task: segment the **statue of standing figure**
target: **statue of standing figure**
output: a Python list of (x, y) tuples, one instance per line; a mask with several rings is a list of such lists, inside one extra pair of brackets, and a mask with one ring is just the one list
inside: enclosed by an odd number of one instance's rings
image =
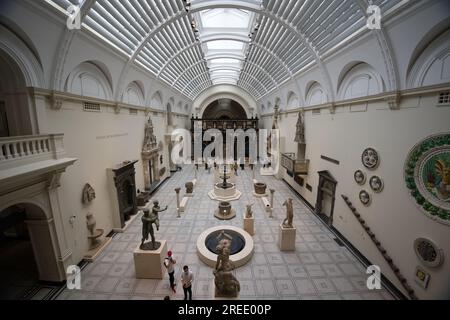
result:
[[(168, 206), (164, 209), (160, 209), (158, 201), (154, 201), (152, 211), (148, 209), (144, 209), (144, 214), (142, 218), (143, 227), (142, 228), (142, 239), (140, 249), (146, 251), (151, 251), (158, 250), (162, 243), (155, 241), (153, 224), (155, 224), (158, 232), (159, 230), (159, 213), (167, 210)], [(151, 238), (151, 247), (149, 243), (145, 243), (148, 239), (150, 234)]]
[(253, 217), (253, 213), (252, 208), (254, 204), (250, 204), (252, 205), (247, 205), (246, 208), (246, 212), (245, 216), (247, 219), (251, 219)]
[(293, 223), (293, 215), (294, 217), (293, 210), (293, 199), (289, 198), (283, 205), (284, 206), (286, 206), (287, 215), (285, 220), (284, 220), (282, 225), (283, 225), (284, 228), (294, 228)]

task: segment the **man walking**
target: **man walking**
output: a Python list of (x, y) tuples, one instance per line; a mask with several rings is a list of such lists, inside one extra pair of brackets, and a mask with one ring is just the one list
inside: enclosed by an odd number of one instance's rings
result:
[(173, 260), (173, 255), (172, 251), (169, 251), (167, 255), (168, 255), (165, 259), (164, 264), (167, 270), (169, 276), (170, 286), (173, 292), (176, 293), (176, 291), (175, 287), (176, 287), (174, 275), (175, 271), (174, 265), (176, 264), (176, 260), (174, 258)]
[(184, 296), (184, 300), (188, 300), (188, 293), (189, 295), (189, 300), (192, 300), (192, 283), (194, 279), (193, 274), (189, 269), (188, 265), (183, 267), (183, 272), (181, 277), (182, 285), (183, 283)]

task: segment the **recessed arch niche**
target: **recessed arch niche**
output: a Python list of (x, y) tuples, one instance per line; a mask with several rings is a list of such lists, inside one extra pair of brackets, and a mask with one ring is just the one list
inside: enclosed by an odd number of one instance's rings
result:
[(242, 105), (235, 101), (231, 99), (218, 99), (208, 105), (203, 113), (202, 119), (215, 120), (213, 119), (224, 120), (242, 120), (247, 119), (247, 115)]

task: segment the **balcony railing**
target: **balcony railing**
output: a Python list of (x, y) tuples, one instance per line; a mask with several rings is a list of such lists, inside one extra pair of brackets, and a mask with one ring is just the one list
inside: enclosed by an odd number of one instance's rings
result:
[(63, 134), (51, 134), (49, 135), (23, 136), (0, 138), (0, 170), (18, 166), (30, 164), (37, 161), (54, 160), (60, 159), (64, 155)]

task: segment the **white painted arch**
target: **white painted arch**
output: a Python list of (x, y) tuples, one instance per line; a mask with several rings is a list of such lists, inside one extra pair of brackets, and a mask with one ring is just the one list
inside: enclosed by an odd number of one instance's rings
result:
[(206, 108), (213, 102), (219, 99), (231, 99), (239, 103), (244, 109), (249, 119), (257, 112), (257, 103), (254, 99), (249, 93), (242, 89), (238, 87), (233, 85), (221, 84), (222, 85), (217, 85), (210, 88), (199, 95), (193, 104), (193, 111), (201, 118)]

